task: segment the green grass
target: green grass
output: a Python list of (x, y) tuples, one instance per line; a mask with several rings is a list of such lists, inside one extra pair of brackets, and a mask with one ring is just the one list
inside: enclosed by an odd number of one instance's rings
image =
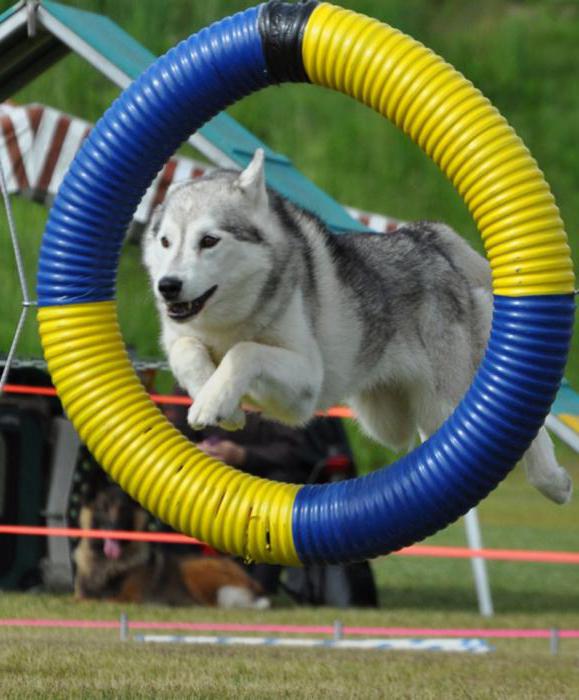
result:
[(196, 698), (222, 700), (228, 699), (313, 698), (367, 699), (382, 698), (438, 700), (458, 698), (513, 699), (573, 699), (579, 691), (579, 675), (573, 645), (556, 657), (551, 657), (543, 644), (511, 642), (497, 645), (496, 653), (482, 656), (396, 652), (352, 652), (348, 651), (230, 648), (171, 646), (156, 647), (128, 642), (120, 643), (111, 632), (64, 633), (5, 631), (0, 649), (0, 677), (3, 698), (18, 700), (33, 698)]
[[(579, 640), (562, 640), (559, 656), (550, 655), (548, 640), (492, 640), (497, 651), (481, 658), (464, 655), (307, 650), (158, 646), (119, 642), (117, 631), (50, 630), (3, 628), (0, 637), (0, 697), (18, 700), (29, 698), (285, 698), (335, 697), (340, 698), (451, 698), (558, 698), (571, 700), (579, 695)], [(123, 611), (131, 620), (330, 625), (338, 618), (344, 625), (480, 628), (579, 628), (579, 595), (576, 566), (497, 562), (488, 564), (496, 615), (484, 620), (478, 614), (469, 561), (462, 560), (392, 557), (372, 561), (381, 603), (379, 610), (296, 607), (282, 596), (271, 611), (228, 611), (199, 608), (172, 608), (93, 602), (74, 603), (71, 596), (0, 592), (0, 617), (118, 620)], [(561, 508), (548, 503), (526, 484), (520, 469), (515, 471), (478, 507), (485, 546), (579, 551), (579, 502)], [(456, 523), (426, 542), (432, 544), (463, 545), (466, 541), (462, 524)]]
[[(158, 646), (119, 642), (117, 631), (42, 630), (5, 628), (0, 638), (0, 685), (3, 698), (199, 698), (287, 698), (325, 697), (348, 698), (529, 698), (576, 698), (579, 693), (578, 640), (562, 640), (558, 656), (550, 655), (548, 640), (491, 640), (497, 651), (483, 657), (443, 654), (272, 649)], [(381, 602), (380, 610), (313, 608), (295, 607), (282, 597), (270, 611), (228, 611), (199, 608), (171, 608), (92, 602), (75, 603), (70, 596), (0, 594), (0, 617), (118, 620), (121, 612), (127, 612), (129, 620), (332, 625), (337, 618), (345, 625), (481, 628), (579, 628), (579, 599), (575, 567), (559, 565), (489, 563), (496, 616), (485, 620), (478, 615), (468, 561), (390, 557), (373, 561)], [(531, 492), (517, 471), (480, 506), (485, 544), (517, 547), (578, 549), (577, 505), (559, 510)], [(462, 525), (456, 524), (429, 541), (438, 543), (464, 544)]]
[[(119, 641), (117, 631), (48, 630), (5, 628), (0, 639), (0, 682), (3, 698), (170, 698), (301, 698), (322, 697), (351, 698), (518, 698), (575, 698), (579, 692), (578, 640), (562, 640), (559, 655), (551, 656), (548, 640), (491, 640), (497, 651), (481, 657), (460, 655), (399, 652), (351, 652), (347, 651), (158, 646)], [(411, 577), (423, 592), (413, 603), (404, 597), (400, 582), (405, 578), (404, 560), (394, 559), (374, 562), (381, 583), (382, 607), (379, 611), (283, 607), (264, 612), (129, 606), (106, 603), (75, 603), (67, 596), (4, 594), (0, 597), (0, 617), (88, 619), (118, 620), (121, 612), (127, 612), (129, 620), (332, 625), (337, 618), (345, 625), (436, 627), (578, 628), (579, 620), (578, 599), (563, 601), (554, 596), (555, 606), (542, 608), (547, 597), (553, 596), (551, 567), (541, 570), (542, 588), (527, 587), (523, 577), (529, 575), (528, 565), (517, 565), (522, 569), (518, 584), (507, 574), (504, 581), (511, 598), (499, 587), (495, 593), (507, 606), (491, 620), (482, 620), (457, 590), (469, 569), (465, 563), (447, 568), (446, 562), (417, 562)], [(453, 596), (454, 606), (441, 605), (432, 592), (439, 586), (436, 570), (446, 569), (446, 588)]]

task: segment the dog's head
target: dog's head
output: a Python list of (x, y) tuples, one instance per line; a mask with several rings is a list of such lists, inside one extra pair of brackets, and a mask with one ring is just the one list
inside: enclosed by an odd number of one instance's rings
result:
[[(113, 485), (99, 492), (91, 503), (81, 508), (80, 521), (80, 526), (87, 529), (104, 530), (131, 531), (140, 531), (146, 528), (148, 517), (147, 513), (119, 487)], [(121, 558), (125, 549), (131, 546), (132, 542), (107, 538), (99, 539), (90, 539), (90, 547), (94, 555), (111, 560), (116, 560)]]
[(272, 254), (272, 221), (264, 179), (264, 153), (258, 150), (248, 167), (240, 173), (220, 169), (196, 180), (178, 184), (171, 188), (163, 205), (155, 213), (145, 234), (143, 259), (151, 280), (152, 288), (162, 313), (175, 322), (192, 322), (199, 326), (214, 327), (243, 321), (249, 317), (267, 278)]

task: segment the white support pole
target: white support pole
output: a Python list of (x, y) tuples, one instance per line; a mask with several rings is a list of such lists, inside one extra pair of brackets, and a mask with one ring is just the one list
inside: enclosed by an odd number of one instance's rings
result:
[(7, 179), (0, 160), (0, 190), (5, 209), (7, 222), (17, 270), (22, 296), (22, 309), (3, 370), (0, 374), (0, 395), (2, 394), (3, 388), (7, 382), (10, 368), (15, 356), (17, 347), (26, 318), (29, 307), (36, 305), (36, 302), (30, 299), (24, 264), (14, 218), (11, 205)]
[[(492, 617), (494, 613), (486, 562), (482, 557), (472, 557), (471, 562), (480, 615), (487, 617)], [(483, 548), (478, 513), (475, 506), (465, 514), (464, 518), (466, 535), (469, 548), (475, 550), (479, 550)]]
[[(72, 483), (77, 462), (80, 445), (80, 438), (73, 426), (67, 418), (61, 417), (55, 417), (52, 424), (54, 448), (50, 472), (51, 476), (45, 514), (47, 527), (67, 527), (67, 513)], [(43, 580), (48, 589), (52, 591), (71, 591), (73, 587), (73, 568), (71, 558), (69, 538), (49, 536), (47, 540), (47, 555), (43, 567)]]
[[(480, 557), (472, 557), (471, 562), (480, 615), (486, 617), (492, 617), (494, 613), (486, 563), (486, 561)], [(478, 513), (475, 506), (464, 515), (465, 529), (468, 545), (471, 550), (479, 550), (483, 548)], [(427, 440), (426, 436), (419, 430), (419, 438), (422, 444)]]
[(577, 433), (568, 426), (562, 422), (559, 418), (552, 414), (547, 416), (545, 424), (549, 430), (550, 430), (561, 439), (576, 452), (579, 453), (579, 434)]
[(133, 637), (134, 641), (144, 643), (208, 645), (258, 647), (258, 646), (273, 647), (372, 650), (397, 650), (478, 653), (487, 653), (493, 651), (493, 647), (484, 639), (474, 638), (458, 638), (454, 639), (440, 638), (407, 639), (403, 638), (389, 639), (320, 639), (295, 637), (289, 638), (277, 637), (205, 636), (140, 634)]

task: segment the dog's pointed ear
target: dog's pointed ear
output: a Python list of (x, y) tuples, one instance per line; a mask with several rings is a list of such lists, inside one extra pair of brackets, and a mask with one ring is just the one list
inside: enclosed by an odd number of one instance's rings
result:
[(266, 202), (267, 198), (264, 167), (265, 157), (263, 149), (260, 148), (255, 151), (253, 158), (249, 164), (240, 174), (235, 183), (251, 201), (255, 206)]
[(153, 210), (150, 216), (149, 221), (149, 225), (152, 232), (156, 233), (160, 224), (163, 212), (163, 204), (158, 204)]
[(158, 204), (154, 209), (149, 219), (146, 229), (146, 233), (148, 236), (155, 237), (158, 233), (165, 209), (164, 204)]

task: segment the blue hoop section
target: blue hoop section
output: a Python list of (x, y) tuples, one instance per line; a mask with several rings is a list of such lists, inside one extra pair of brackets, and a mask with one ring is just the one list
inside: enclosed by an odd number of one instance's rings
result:
[(119, 251), (134, 211), (151, 182), (167, 160), (185, 140), (211, 118), (236, 101), (271, 84), (264, 58), (258, 27), (259, 6), (217, 23), (182, 42), (150, 66), (113, 104), (95, 126), (73, 163), (60, 189), (50, 214), (41, 247), (38, 280), (39, 305), (44, 306), (110, 300), (114, 298)]
[(574, 302), (571, 296), (553, 296), (514, 298), (495, 296), (495, 317), (485, 358), (467, 394), (452, 416), (432, 438), (392, 466), (359, 479), (323, 486), (306, 486), (297, 493), (294, 509), (294, 540), (302, 561), (342, 561), (345, 557), (359, 559), (393, 551), (384, 549), (384, 542), (396, 542), (396, 548), (407, 546), (438, 531), (442, 522), (453, 522), (486, 496), (504, 479), (524, 453), (542, 425), (556, 394), (565, 365), (565, 358), (572, 330)]
[[(392, 467), (359, 479), (330, 485), (302, 487), (294, 499), (291, 526), (296, 553), (301, 562), (354, 560), (386, 553), (414, 542), (449, 524), (493, 490), (526, 450), (547, 415), (562, 376), (572, 330), (574, 303), (571, 293), (542, 296), (496, 296), (492, 333), (485, 358), (467, 395), (453, 415), (430, 440)], [(190, 134), (228, 105), (277, 81), (269, 73), (259, 30), (260, 6), (226, 19), (194, 35), (157, 61), (119, 97), (95, 127), (65, 179), (51, 212), (40, 254), (38, 295), (49, 337), (70, 309), (71, 324), (77, 314), (114, 299), (116, 271), (123, 238), (132, 215), (150, 183), (167, 159)], [(188, 523), (188, 513), (168, 517), (170, 495), (165, 500), (142, 504), (174, 523)], [(159, 475), (165, 493), (184, 493), (186, 487), (172, 485), (183, 465), (171, 469), (171, 476)], [(53, 351), (55, 372), (64, 367), (68, 326), (63, 325), (62, 348)], [(141, 494), (138, 483), (130, 495)]]

